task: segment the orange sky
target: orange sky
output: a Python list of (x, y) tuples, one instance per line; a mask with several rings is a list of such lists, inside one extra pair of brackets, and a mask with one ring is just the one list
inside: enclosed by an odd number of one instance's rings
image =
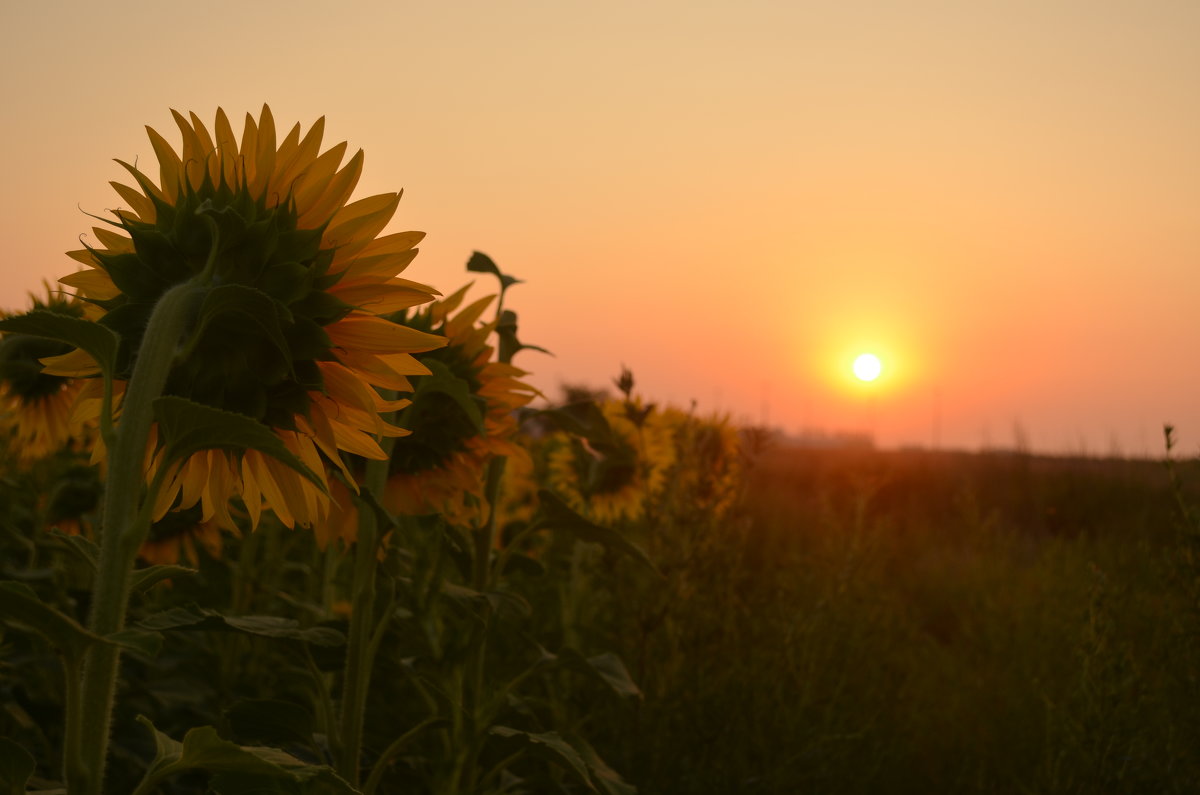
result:
[[(519, 360), (549, 393), (562, 381), (602, 384), (627, 363), (647, 396), (799, 429), (870, 430), (885, 445), (932, 443), (936, 416), (941, 446), (1011, 446), (1017, 424), (1037, 451), (1159, 453), (1162, 422), (1174, 422), (1189, 453), (1200, 447), (1200, 4), (1190, 0), (773, 2), (348, 2), (73, 3), (50, 1), (0, 5), (6, 175), (0, 186), (0, 229), (7, 246), (0, 307), (22, 310), (39, 282), (75, 270), (64, 254), (117, 199), (106, 182), (124, 177), (112, 158), (153, 160), (143, 124), (178, 140), (168, 109), (193, 110), (208, 121), (219, 104), (235, 117), (269, 102), (280, 127), (327, 116), (326, 142), (345, 140), (367, 152), (359, 195), (406, 189), (393, 229), (422, 229), (429, 235), (407, 275), (450, 292), (467, 279), (462, 267), (475, 248), (527, 281), (510, 294), (528, 339), (557, 353)], [(882, 355), (887, 372), (870, 390), (850, 382), (850, 362), (867, 347)]]

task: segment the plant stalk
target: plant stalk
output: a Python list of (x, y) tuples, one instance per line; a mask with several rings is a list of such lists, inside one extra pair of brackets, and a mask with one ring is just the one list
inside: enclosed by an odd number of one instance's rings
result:
[[(123, 401), (121, 418), (113, 432), (115, 444), (109, 447), (108, 478), (104, 491), (100, 537), (100, 555), (88, 627), (96, 635), (107, 636), (123, 629), (129, 597), (131, 574), (138, 549), (149, 529), (148, 510), (140, 517), (139, 505), (145, 473), (147, 444), (153, 420), (153, 402), (161, 395), (179, 343), (189, 325), (192, 307), (200, 294), (192, 283), (184, 283), (171, 288), (159, 299), (151, 315)], [(71, 795), (101, 795), (103, 782), (111, 729), (112, 710), (120, 656), (118, 645), (96, 644), (85, 653), (78, 709), (67, 715), (66, 779)], [(142, 499), (153, 500), (153, 493)]]

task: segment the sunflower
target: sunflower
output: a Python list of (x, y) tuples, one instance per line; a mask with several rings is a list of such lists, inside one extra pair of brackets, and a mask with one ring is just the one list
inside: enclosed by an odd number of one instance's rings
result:
[[(72, 350), (69, 344), (16, 333), (0, 336), (0, 421), (13, 435), (10, 445), (21, 462), (26, 463), (46, 457), (74, 441), (81, 441), (87, 436), (84, 424), (73, 417), (72, 407), (84, 384), (78, 379), (44, 373), (40, 362), (42, 358), (62, 354)], [(82, 317), (85, 309), (80, 302), (54, 293), (45, 285), (46, 299), (31, 294), (32, 307), (29, 311), (48, 311), (73, 317)], [(0, 311), (0, 318), (13, 316)]]
[[(378, 236), (395, 213), (401, 194), (387, 193), (347, 203), (362, 170), (362, 150), (343, 165), (345, 142), (320, 152), (325, 120), (320, 118), (303, 136), (297, 123), (278, 145), (272, 113), (265, 105), (257, 122), (247, 113), (240, 142), (220, 108), (211, 134), (198, 117), (172, 111), (183, 140), (178, 154), (155, 129), (146, 128), (159, 164), (159, 184), (132, 165), (118, 160), (138, 187), (111, 183), (129, 208), (93, 230), (99, 245), (68, 253), (86, 267), (59, 280), (99, 310), (99, 321), (120, 336), (113, 403), (118, 407), (154, 303), (171, 287), (186, 282), (206, 290), (193, 326), (170, 370), (164, 393), (254, 418), (272, 429), (292, 453), (326, 481), (325, 461), (345, 470), (340, 451), (380, 460), (386, 457), (374, 437), (405, 434), (379, 416), (408, 402), (383, 400), (373, 387), (408, 391), (408, 376), (429, 372), (409, 354), (442, 346), (445, 340), (390, 321), (382, 316), (431, 301), (436, 290), (396, 276), (415, 258), (423, 232), (407, 232)], [(329, 513), (329, 496), (287, 466), (256, 451), (207, 450), (191, 456), (166, 478), (153, 518), (201, 504), (201, 520), (235, 528), (226, 502), (239, 494), (254, 527), (266, 506), (288, 527), (319, 525)], [(93, 377), (99, 370), (87, 354), (79, 350), (46, 360), (48, 374)], [(79, 415), (99, 415), (101, 385), (94, 379), (81, 396)], [(162, 451), (155, 452), (152, 431), (148, 478), (161, 466)]]
[(703, 418), (675, 408), (663, 409), (664, 421), (672, 430), (679, 461), (671, 476), (671, 492), (676, 503), (675, 510), (682, 512), (699, 512), (712, 519), (721, 519), (734, 506), (741, 491), (744, 472), (744, 464), (738, 431), (725, 417)]
[(636, 521), (645, 514), (649, 502), (663, 492), (668, 472), (675, 462), (675, 449), (670, 428), (653, 406), (644, 408), (635, 401), (617, 401), (609, 400), (599, 406), (612, 432), (601, 444), (594, 444), (584, 439), (560, 433), (551, 438), (548, 459), (548, 484), (580, 513), (602, 524)]
[(411, 403), (398, 417), (413, 433), (395, 441), (390, 463), (388, 484), (383, 503), (390, 511), (407, 516), (437, 512), (460, 525), (479, 520), (486, 507), (483, 491), (485, 465), (496, 455), (521, 460), (528, 457), (528, 451), (512, 441), (517, 429), (516, 411), (540, 393), (520, 380), (526, 372), (510, 364), (493, 360), (494, 348), (487, 342), (497, 323), (479, 321), (495, 296), (484, 297), (459, 310), (469, 289), (469, 285), (413, 315), (399, 314), (396, 319), (414, 329), (430, 331), (445, 337), (447, 346), (418, 357), (432, 370), (432, 376), (418, 379)]

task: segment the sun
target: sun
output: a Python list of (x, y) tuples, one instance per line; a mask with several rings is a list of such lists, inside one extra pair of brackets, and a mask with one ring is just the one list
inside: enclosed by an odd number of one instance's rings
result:
[(855, 375), (860, 381), (867, 382), (875, 381), (880, 375), (882, 371), (882, 364), (878, 356), (871, 353), (863, 353), (856, 358), (853, 364), (853, 371)]

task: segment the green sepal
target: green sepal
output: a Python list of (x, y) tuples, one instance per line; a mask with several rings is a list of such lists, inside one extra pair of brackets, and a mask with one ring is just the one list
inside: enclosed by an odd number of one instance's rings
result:
[(292, 315), (284, 305), (261, 290), (238, 284), (222, 284), (208, 291), (201, 306), (197, 323), (196, 336), (200, 337), (215, 320), (223, 315), (234, 314), (243, 322), (248, 320), (261, 330), (275, 347), (283, 361), (290, 363), (290, 350), (282, 330), (284, 324), (290, 323)]
[(72, 660), (79, 660), (91, 644), (110, 642), (87, 630), (72, 618), (43, 602), (29, 586), (11, 581), (2, 581), (0, 585), (0, 618), (28, 629), (42, 636)]
[(192, 605), (177, 607), (148, 616), (137, 623), (138, 628), (154, 631), (183, 630), (202, 630), (233, 631), (270, 638), (294, 640), (325, 647), (334, 647), (344, 645), (346, 636), (336, 630), (326, 627), (301, 628), (297, 621), (280, 617), (256, 615), (246, 616), (225, 616), (214, 610), (202, 608)]
[[(158, 782), (171, 775), (191, 769), (204, 770), (217, 775), (210, 784), (212, 791), (226, 795), (237, 793), (291, 792), (336, 795), (355, 795), (359, 792), (327, 766), (310, 765), (278, 749), (258, 746), (241, 746), (220, 737), (213, 726), (196, 727), (188, 731), (181, 743), (158, 731), (147, 717), (139, 715), (137, 720), (153, 732), (156, 746), (156, 755), (134, 795), (141, 795), (155, 791)], [(276, 788), (272, 782), (281, 780), (286, 785)]]
[(165, 396), (157, 399), (154, 404), (155, 417), (166, 446), (164, 465), (187, 458), (197, 452), (209, 449), (222, 449), (238, 451), (252, 449), (270, 456), (298, 472), (327, 494), (327, 488), (322, 479), (287, 448), (281, 439), (266, 426), (252, 418), (203, 405), (178, 396)]
[(502, 726), (494, 726), (489, 729), (490, 734), (503, 738), (524, 741), (533, 752), (565, 768), (574, 774), (589, 791), (596, 792), (596, 787), (592, 783), (587, 764), (577, 750), (573, 747), (556, 731), (533, 733)]
[(471, 393), (470, 385), (463, 379), (456, 376), (447, 364), (431, 357), (427, 357), (421, 361), (430, 369), (431, 374), (427, 376), (420, 376), (416, 383), (416, 391), (413, 398), (415, 404), (417, 395), (423, 395), (429, 392), (438, 392), (452, 399), (467, 417), (475, 431), (482, 436), (485, 432), (484, 418), (478, 402)]
[(4, 795), (24, 795), (29, 780), (36, 768), (36, 762), (33, 756), (20, 745), (13, 741), (6, 738), (0, 737), (0, 792)]
[(533, 528), (568, 532), (583, 541), (601, 544), (605, 547), (628, 555), (657, 573), (657, 569), (646, 553), (616, 530), (598, 525), (579, 515), (559, 497), (552, 492), (543, 489), (538, 492), (539, 502), (539, 514), (534, 518)]
[(46, 310), (35, 310), (25, 314), (0, 320), (0, 332), (17, 333), (60, 341), (84, 350), (95, 360), (103, 373), (109, 376), (113, 375), (116, 362), (119, 340), (112, 330), (91, 321)]

